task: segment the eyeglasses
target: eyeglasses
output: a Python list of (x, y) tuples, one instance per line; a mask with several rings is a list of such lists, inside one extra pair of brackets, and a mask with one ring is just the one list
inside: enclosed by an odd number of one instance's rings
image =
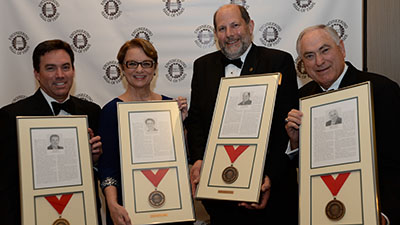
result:
[(154, 66), (155, 62), (150, 60), (146, 60), (141, 62), (131, 61), (127, 61), (125, 64), (128, 69), (137, 69), (139, 65), (141, 65), (143, 69), (144, 68), (152, 68)]

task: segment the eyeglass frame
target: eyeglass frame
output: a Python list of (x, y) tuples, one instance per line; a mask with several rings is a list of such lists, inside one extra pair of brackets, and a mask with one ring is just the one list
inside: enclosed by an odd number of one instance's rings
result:
[[(153, 68), (156, 63), (152, 60), (145, 60), (141, 62), (138, 62), (133, 60), (129, 60), (124, 63), (126, 68), (131, 69), (136, 69), (140, 66), (139, 65), (144, 69), (146, 69)], [(136, 67), (132, 67), (128, 66), (128, 63), (132, 63), (133, 62), (137, 64)], [(151, 63), (151, 66), (149, 67), (143, 66), (143, 63)]]

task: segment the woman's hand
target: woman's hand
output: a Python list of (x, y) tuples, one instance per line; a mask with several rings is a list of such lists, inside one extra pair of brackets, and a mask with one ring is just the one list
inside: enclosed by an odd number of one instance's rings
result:
[(183, 120), (185, 120), (188, 115), (188, 108), (187, 99), (185, 97), (179, 96), (176, 100), (178, 103), (179, 110), (181, 111), (182, 119)]

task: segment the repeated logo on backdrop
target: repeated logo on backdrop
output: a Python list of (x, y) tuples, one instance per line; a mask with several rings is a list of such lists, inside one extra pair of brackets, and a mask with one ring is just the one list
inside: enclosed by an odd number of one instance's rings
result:
[(82, 53), (88, 51), (88, 50), (91, 46), (91, 44), (89, 42), (89, 38), (91, 38), (91, 35), (86, 31), (82, 29), (79, 29), (71, 33), (71, 35), (69, 37), (71, 38), (72, 44), (71, 46), (72, 50), (78, 53)]
[(144, 39), (151, 42), (150, 40), (153, 35), (153, 33), (148, 28), (144, 27), (138, 27), (140, 28), (136, 28), (132, 33), (131, 36), (134, 38), (139, 38)]
[(41, 11), (40, 16), (44, 21), (49, 22), (54, 22), (60, 15), (60, 13), (58, 11), (58, 7), (60, 7), (60, 5), (57, 1), (53, 0), (42, 0), (39, 5), (39, 7)]
[(24, 95), (19, 95), (17, 96), (12, 99), (12, 103), (15, 103), (26, 98), (28, 96)]
[(8, 39), (11, 41), (11, 46), (9, 46), (9, 48), (14, 54), (19, 55), (24, 54), (28, 51), (30, 46), (28, 44), (29, 37), (25, 33), (21, 31), (18, 31), (11, 34)]
[(122, 13), (122, 12), (120, 9), (121, 1), (119, 0), (103, 0), (101, 3), (102, 7), (103, 5), (103, 11), (100, 13), (102, 14), (104, 18), (111, 20), (117, 19)]
[(109, 84), (113, 84), (112, 85), (120, 83), (122, 79), (122, 75), (121, 77), (122, 72), (117, 61), (113, 60), (115, 61), (110, 61), (105, 63), (103, 67), (104, 74), (103, 77), (105, 81)]
[(294, 8), (298, 11), (301, 12), (307, 12), (311, 10), (315, 5), (316, 3), (311, 0), (296, 0), (295, 3), (293, 3)]
[(298, 56), (295, 61), (295, 67), (297, 76), (301, 79), (306, 79), (308, 76), (307, 71), (306, 73), (305, 67), (303, 61), (302, 61), (300, 56)]
[(327, 24), (327, 26), (329, 26), (336, 30), (336, 31), (341, 39), (341, 40), (345, 41), (347, 39), (348, 35), (346, 33), (347, 28), (348, 30), (348, 26), (343, 20), (337, 19), (336, 19), (329, 21)]
[(277, 24), (273, 22), (267, 22), (261, 26), (259, 30), (261, 35), (260, 42), (264, 45), (268, 47), (272, 47), (277, 45), (281, 40), (280, 33), (282, 30), (282, 28)]
[(193, 32), (196, 34), (196, 38), (195, 42), (197, 46), (204, 49), (205, 48), (209, 48), (213, 46), (214, 46), (215, 42), (214, 35), (214, 30), (212, 26), (208, 25), (201, 25)]
[(184, 80), (187, 75), (185, 72), (185, 70), (187, 67), (185, 63), (182, 60), (178, 59), (172, 59), (168, 61), (164, 67), (166, 68), (167, 72), (165, 75), (168, 81), (172, 82), (173, 83), (182, 82), (180, 81)]
[(240, 5), (247, 9), (249, 8), (249, 5), (246, 4), (246, 0), (231, 0), (230, 2), (231, 4), (235, 4)]
[(180, 15), (183, 13), (184, 9), (182, 5), (182, 3), (185, 1), (183, 0), (163, 0), (164, 3), (165, 1), (165, 7), (163, 10), (166, 15), (171, 17), (175, 17)]
[(93, 102), (93, 100), (88, 94), (84, 93), (78, 93), (80, 94), (76, 94), (75, 97), (77, 97), (77, 98), (91, 102)]

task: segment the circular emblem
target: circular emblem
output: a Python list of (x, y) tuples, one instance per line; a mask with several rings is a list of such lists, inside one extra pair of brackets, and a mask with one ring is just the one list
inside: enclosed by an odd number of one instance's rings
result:
[(346, 40), (348, 36), (346, 33), (346, 29), (348, 29), (348, 25), (343, 21), (339, 19), (335, 19), (328, 22), (327, 25), (328, 26), (332, 27), (337, 33), (341, 40)]
[(119, 0), (103, 0), (101, 4), (103, 7), (103, 9), (102, 14), (104, 18), (111, 20), (113, 20), (119, 17), (122, 13), (120, 9), (121, 1)]
[(53, 222), (53, 225), (70, 225), (69, 221), (63, 218), (60, 218), (56, 220)]
[(246, 10), (247, 9), (250, 7), (246, 4), (246, 0), (231, 0), (230, 3), (231, 4), (235, 4), (243, 6)]
[(308, 76), (307, 72), (306, 72), (304, 64), (300, 57), (297, 57), (295, 66), (296, 71), (297, 75), (300, 79), (306, 79)]
[(148, 199), (151, 206), (155, 208), (158, 208), (162, 206), (165, 202), (165, 195), (161, 192), (156, 190), (152, 192), (151, 192)]
[(136, 28), (132, 33), (131, 36), (135, 38), (139, 38), (144, 39), (148, 41), (150, 41), (151, 37), (152, 35), (153, 37), (153, 33), (148, 28), (144, 27), (138, 27), (140, 28)]
[(42, 0), (39, 5), (39, 7), (41, 10), (40, 16), (44, 21), (48, 22), (52, 22), (56, 20), (59, 16), (60, 14), (57, 9), (60, 5), (56, 0)]
[(223, 181), (229, 184), (230, 184), (234, 183), (237, 179), (239, 175), (239, 174), (238, 170), (234, 167), (232, 166), (228, 166), (230, 167), (225, 168), (222, 173), (222, 177)]
[(333, 200), (329, 201), (325, 209), (326, 214), (329, 219), (334, 220), (338, 220), (342, 219), (345, 213), (345, 207), (343, 203), (335, 199)]
[(78, 97), (77, 98), (90, 102), (93, 102), (93, 100), (88, 94), (84, 93), (80, 93), (74, 96)]
[(13, 103), (17, 102), (26, 98), (28, 96), (23, 95), (20, 95), (16, 96), (16, 97), (12, 99), (12, 103)]
[(173, 17), (181, 15), (183, 13), (184, 9), (182, 6), (182, 2), (184, 2), (184, 0), (163, 0), (164, 3), (165, 1), (165, 7), (163, 10), (165, 14), (171, 17)]
[(184, 80), (187, 74), (185, 73), (186, 65), (182, 60), (178, 59), (171, 59), (165, 66), (165, 67), (167, 70), (166, 78), (170, 81), (175, 83)]
[(305, 12), (309, 11), (314, 7), (316, 3), (311, 0), (296, 0), (295, 3), (293, 3), (294, 8), (298, 11), (301, 12)]
[(17, 31), (10, 35), (8, 39), (9, 39), (11, 43), (10, 50), (15, 54), (20, 55), (26, 53), (29, 49), (28, 42), (29, 38), (25, 33), (21, 31)]
[(212, 47), (215, 43), (214, 34), (214, 30), (212, 26), (208, 25), (202, 25), (198, 27), (197, 27), (194, 33), (196, 34), (196, 38), (195, 43), (201, 48), (207, 48)]
[(83, 30), (80, 29), (73, 32), (70, 36), (71, 40), (72, 38), (72, 43), (71, 48), (76, 52), (80, 53), (85, 52), (89, 49), (91, 45), (89, 42), (89, 38), (91, 38), (90, 34), (87, 31)]
[(261, 26), (259, 30), (262, 35), (261, 36), (260, 41), (266, 46), (271, 47), (276, 45), (280, 42), (281, 38), (279, 35), (282, 30), (280, 26), (278, 24), (271, 22), (264, 24)]
[(104, 75), (103, 77), (106, 82), (110, 84), (116, 84), (121, 82), (122, 78), (122, 72), (119, 66), (117, 61), (108, 61), (103, 67)]

